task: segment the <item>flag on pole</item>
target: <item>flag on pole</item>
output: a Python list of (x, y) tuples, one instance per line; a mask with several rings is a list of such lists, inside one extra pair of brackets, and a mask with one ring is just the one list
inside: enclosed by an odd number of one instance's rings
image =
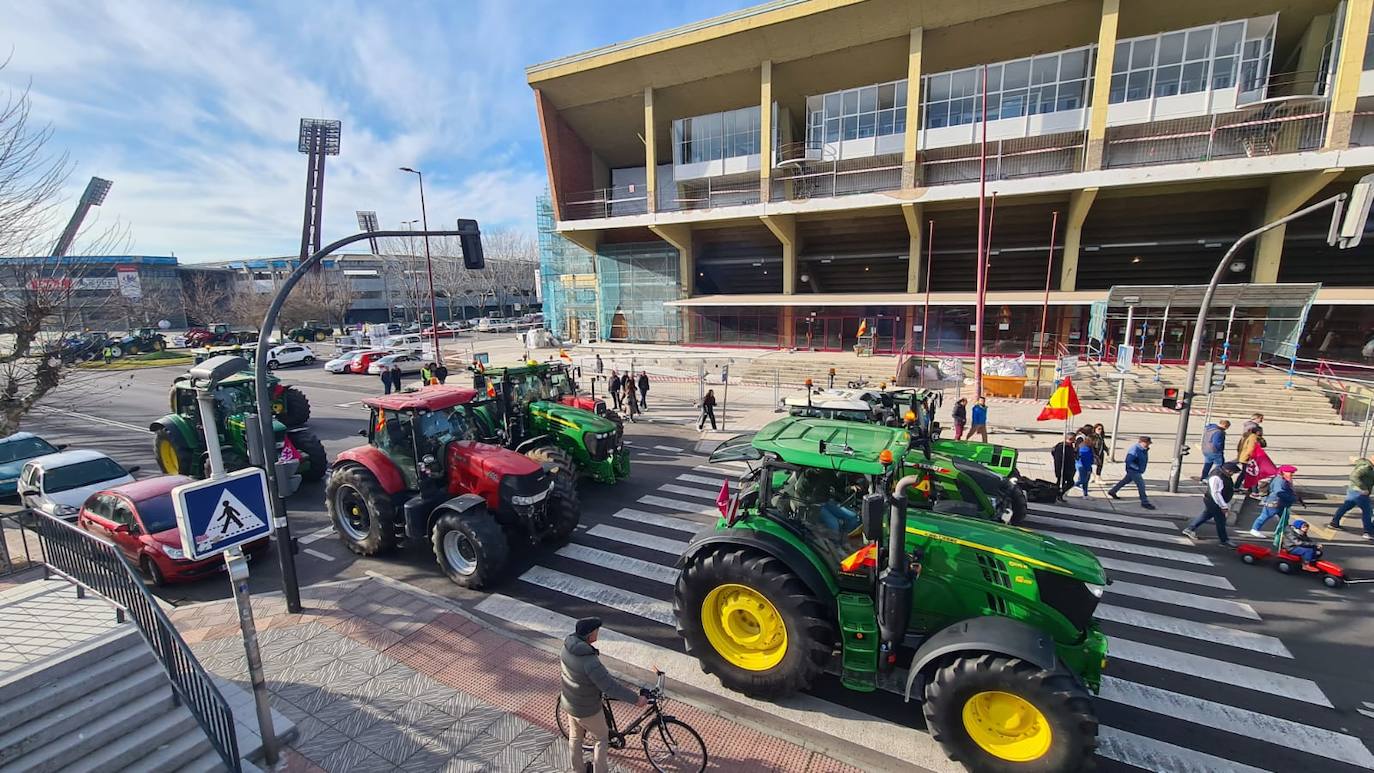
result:
[(867, 322), (866, 318), (860, 320), (861, 321), (857, 332), (856, 337), (860, 337), (864, 336), (867, 330)]
[(864, 567), (877, 567), (878, 542), (869, 542), (842, 560), (840, 566), (842, 572), (853, 573)]
[(728, 481), (722, 481), (722, 485), (715, 502), (723, 517), (729, 517), (729, 504), (731, 498), (728, 483)]
[(1082, 412), (1080, 402), (1070, 378), (1066, 376), (1050, 397), (1046, 405), (1038, 416), (1036, 421), (1055, 420), (1065, 420)]
[(565, 349), (560, 348), (559, 353), (560, 358), (564, 359), (570, 363), (573, 361), (571, 357)]

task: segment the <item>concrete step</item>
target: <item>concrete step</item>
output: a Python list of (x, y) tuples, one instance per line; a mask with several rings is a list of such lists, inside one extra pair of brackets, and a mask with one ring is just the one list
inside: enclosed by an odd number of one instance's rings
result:
[[(227, 769), (218, 755), (209, 744), (209, 740), (205, 741), (206, 749), (194, 758), (184, 761), (181, 767), (175, 768), (176, 773), (224, 773)], [(244, 773), (257, 770), (257, 767), (246, 759), (241, 761)], [(129, 773), (139, 773), (132, 769)]]
[(172, 691), (160, 666), (153, 666), (98, 691), (87, 697), (0, 737), (0, 773), (55, 773), (127, 735), (135, 728), (164, 713), (173, 706)]
[(127, 716), (131, 724), (126, 727), (126, 734), (63, 769), (63, 773), (104, 773), (121, 770), (138, 771), (142, 773), (171, 773), (191, 755), (199, 756), (199, 745), (209, 746), (209, 742), (190, 711), (183, 705), (172, 705), (169, 710), (158, 716), (141, 717)]
[(155, 659), (137, 634), (130, 632), (114, 640), (97, 642), (91, 646), (62, 660), (26, 681), (32, 689), (0, 704), (0, 728), (17, 728), (25, 721), (44, 716), (65, 704), (78, 699), (134, 672), (155, 664)]
[[(88, 669), (91, 664), (110, 656), (112, 652), (121, 651), (142, 640), (131, 624), (96, 638), (45, 662), (40, 670), (23, 669), (0, 682), (0, 711), (7, 711), (11, 703), (35, 691), (60, 681), (71, 674)], [(7, 726), (0, 720), (0, 729)]]

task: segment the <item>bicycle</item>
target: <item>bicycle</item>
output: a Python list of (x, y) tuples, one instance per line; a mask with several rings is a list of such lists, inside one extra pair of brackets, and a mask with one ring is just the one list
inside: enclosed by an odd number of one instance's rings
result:
[[(618, 727), (609, 699), (603, 696), (603, 708), (609, 732), (609, 750), (624, 750), (627, 745), (627, 740), (639, 731), (641, 745), (651, 766), (661, 773), (700, 773), (707, 767), (708, 757), (704, 742), (698, 733), (686, 723), (661, 711), (668, 699), (664, 691), (665, 673), (656, 670), (657, 680), (653, 689), (641, 689), (640, 694), (649, 700), (643, 713), (622, 730)], [(570, 723), (561, 700), (556, 701), (556, 722), (563, 738), (568, 739)], [(592, 744), (584, 744), (584, 751), (591, 749)]]

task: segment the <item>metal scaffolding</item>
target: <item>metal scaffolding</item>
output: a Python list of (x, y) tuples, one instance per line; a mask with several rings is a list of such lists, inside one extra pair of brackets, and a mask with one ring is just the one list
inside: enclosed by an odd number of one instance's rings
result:
[(596, 263), (596, 255), (556, 233), (551, 201), (548, 196), (539, 196), (536, 203), (540, 266), (540, 282), (546, 326), (558, 336), (575, 340), (593, 341), (600, 339)]

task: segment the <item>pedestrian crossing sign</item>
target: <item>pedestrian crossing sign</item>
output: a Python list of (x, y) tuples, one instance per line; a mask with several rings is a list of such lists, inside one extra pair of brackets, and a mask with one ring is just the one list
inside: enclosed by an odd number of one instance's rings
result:
[(221, 553), (232, 547), (256, 540), (271, 533), (271, 519), (265, 474), (260, 468), (247, 468), (218, 479), (211, 479), (184, 484), (173, 489), (173, 505), (184, 551), (188, 559), (197, 560)]

